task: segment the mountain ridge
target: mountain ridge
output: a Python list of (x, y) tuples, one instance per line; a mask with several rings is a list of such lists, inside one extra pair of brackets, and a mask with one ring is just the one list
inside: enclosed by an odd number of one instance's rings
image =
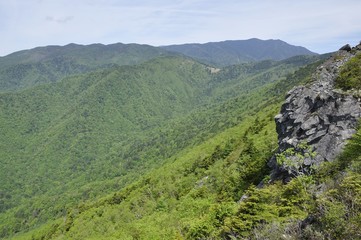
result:
[[(115, 65), (136, 65), (160, 56), (174, 56), (181, 55), (195, 59), (211, 66), (222, 67), (230, 65), (263, 60), (281, 60), (298, 55), (316, 55), (302, 47), (292, 46), (280, 40), (269, 40), (251, 39), (249, 40), (232, 40), (202, 44), (172, 45), (168, 46), (156, 47), (144, 44), (128, 44), (118, 43), (105, 45), (103, 44), (97, 44), (83, 45), (71, 43), (64, 46), (58, 46), (54, 45), (19, 51), (0, 58), (0, 91), (10, 91), (30, 87), (34, 85), (50, 82), (55, 82), (60, 80), (66, 76), (94, 71), (98, 68), (104, 68), (111, 67)], [(176, 50), (181, 47), (180, 51)]]
[(168, 56), (177, 55), (158, 48), (147, 45), (133, 44), (124, 44), (118, 43), (109, 45), (95, 44), (84, 46), (85, 45), (70, 44), (63, 46), (54, 46), (38, 47), (33, 49), (16, 52), (5, 57), (0, 58), (0, 90), (6, 91), (20, 89), (43, 83), (59, 81), (66, 76), (94, 71), (99, 68), (103, 69), (117, 65), (136, 65), (160, 56), (166, 55)]
[(196, 43), (162, 46), (164, 49), (181, 53), (199, 60), (208, 62), (208, 63), (222, 66), (242, 63), (242, 62), (266, 60), (268, 59), (275, 60), (281, 60), (298, 55), (318, 55), (303, 47), (291, 45), (279, 39), (275, 40), (272, 39), (268, 40), (263, 40), (255, 38), (252, 38), (247, 40), (229, 40), (218, 42), (210, 42), (202, 44)]

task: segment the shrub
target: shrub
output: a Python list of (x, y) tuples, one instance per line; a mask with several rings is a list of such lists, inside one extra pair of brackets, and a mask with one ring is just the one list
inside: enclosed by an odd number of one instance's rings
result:
[(340, 88), (344, 90), (356, 89), (359, 90), (361, 89), (361, 54), (359, 54), (349, 60), (341, 69), (339, 76), (336, 80), (336, 87)]

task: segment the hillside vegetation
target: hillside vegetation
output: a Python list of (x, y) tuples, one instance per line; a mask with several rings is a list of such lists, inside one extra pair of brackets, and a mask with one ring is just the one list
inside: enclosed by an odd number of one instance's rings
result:
[[(55, 220), (40, 228), (20, 237), (63, 239), (277, 239), (283, 238), (288, 239), (360, 239), (361, 186), (360, 153), (361, 134), (360, 129), (349, 142), (343, 153), (332, 163), (327, 162), (313, 170), (311, 175), (301, 174), (286, 182), (278, 181), (270, 182), (267, 163), (277, 147), (277, 137), (273, 117), (278, 112), (280, 101), (276, 96), (272, 105), (269, 101), (254, 112), (253, 116), (244, 118), (239, 125), (230, 128), (194, 147), (189, 147), (170, 158), (165, 165), (148, 173), (139, 180), (119, 191), (98, 200), (80, 204), (67, 213), (63, 219)], [(310, 76), (317, 64), (313, 64), (296, 72), (285, 79), (264, 87), (260, 92), (264, 94), (286, 90), (291, 81), (296, 84), (309, 82)]]
[[(352, 141), (340, 160), (321, 167), (311, 176), (300, 176), (288, 182), (270, 182), (270, 169), (267, 163), (277, 149), (277, 136), (274, 120), (287, 91), (296, 85), (308, 83), (314, 70), (327, 56), (294, 56), (287, 59), (288, 46), (279, 53), (281, 61), (267, 60), (228, 66), (229, 62), (222, 58), (222, 67), (205, 64), (189, 57), (146, 45), (125, 44), (83, 46), (72, 44), (62, 47), (52, 46), (19, 52), (0, 58), (0, 127), (2, 131), (0, 138), (0, 238), (5, 239), (237, 239), (241, 238), (262, 239), (277, 239), (283, 235), (297, 238), (306, 228), (311, 240), (321, 236), (327, 239), (358, 237), (359, 198), (358, 134)], [(342, 218), (341, 225), (335, 224), (338, 217)], [(321, 184), (325, 184), (323, 191), (317, 190)]]
[(338, 87), (344, 90), (349, 90), (353, 89), (356, 90), (360, 90), (361, 88), (361, 54), (359, 53), (342, 67), (339, 77), (336, 80), (336, 87)]
[[(267, 171), (266, 162), (275, 146), (273, 124), (273, 118), (283, 94), (291, 84), (306, 80), (317, 64), (310, 65), (292, 75), (291, 73), (306, 63), (314, 62), (318, 58), (300, 57), (281, 62), (268, 61), (229, 67), (214, 72), (211, 67), (183, 57), (168, 56), (158, 58), (136, 66), (115, 66), (85, 74), (70, 76), (56, 83), (44, 84), (19, 91), (0, 94), (1, 111), (0, 116), (3, 133), (0, 143), (2, 151), (1, 164), (2, 187), (0, 198), (2, 203), (0, 219), (1, 237), (12, 236), (16, 233), (32, 230), (28, 235), (19, 235), (27, 239), (30, 235), (36, 238), (83, 238), (105, 236), (128, 237), (137, 232), (140, 238), (160, 238), (179, 234), (193, 238), (198, 226), (189, 225), (218, 202), (228, 202), (232, 208), (236, 207), (236, 202), (250, 185), (259, 182)], [(120, 226), (121, 231), (102, 231), (96, 234), (86, 230), (89, 226), (81, 223), (80, 218), (87, 215), (77, 215), (81, 206), (90, 213), (95, 205), (108, 208), (108, 203), (114, 201), (128, 219), (124, 222), (123, 213), (116, 214), (111, 221), (130, 224)], [(166, 233), (159, 231), (159, 235), (152, 235), (147, 231), (139, 231), (147, 224), (150, 232), (157, 232), (161, 224), (149, 225), (149, 219), (154, 219), (162, 195), (166, 210), (158, 221), (173, 224)], [(149, 209), (143, 209), (143, 202), (138, 212), (132, 206), (139, 201), (148, 201), (143, 197), (144, 189), (149, 187), (157, 189), (149, 197)], [(196, 184), (207, 186), (207, 180), (216, 179), (209, 192), (199, 193), (203, 188), (192, 190)], [(163, 184), (172, 182), (180, 185), (171, 186), (170, 197), (160, 194), (166, 191)], [(144, 179), (137, 180), (144, 173), (151, 180), (145, 185)], [(123, 204), (118, 206), (124, 195), (129, 196)], [(268, 136), (259, 141), (257, 133)], [(251, 165), (240, 172), (240, 166)], [(247, 118), (256, 113), (259, 118)], [(214, 171), (212, 177), (208, 176), (208, 171)], [(164, 165), (160, 170), (150, 171)], [(105, 228), (112, 227), (104, 222)], [(179, 213), (181, 218), (173, 218)], [(232, 152), (233, 157), (226, 161)], [(80, 225), (76, 224), (78, 216)]]

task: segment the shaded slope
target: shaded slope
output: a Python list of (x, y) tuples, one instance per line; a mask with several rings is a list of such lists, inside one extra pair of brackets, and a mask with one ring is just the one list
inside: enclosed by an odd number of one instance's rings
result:
[(64, 46), (52, 46), (40, 47), (29, 50), (20, 51), (0, 58), (0, 91), (7, 91), (25, 88), (44, 83), (55, 82), (69, 75), (85, 73), (118, 65), (132, 65), (139, 64), (148, 60), (164, 55), (168, 56), (182, 54), (207, 63), (223, 66), (245, 62), (264, 60), (266, 59), (277, 60), (285, 59), (295, 55), (313, 55), (315, 54), (301, 47), (296, 47), (279, 40), (270, 40), (264, 41), (257, 39), (239, 41), (229, 41), (214, 43), (177, 45), (161, 47), (153, 47), (148, 45), (130, 44), (123, 44), (119, 43), (107, 45), (98, 44), (84, 45), (71, 44)]
[(59, 80), (66, 76), (93, 71), (99, 68), (111, 67), (113, 65), (131, 65), (138, 64), (162, 55), (173, 55), (162, 49), (147, 45), (131, 44), (124, 44), (118, 43), (109, 45), (95, 44), (85, 46), (83, 45), (71, 44), (64, 46), (54, 46), (40, 47), (29, 50), (20, 51), (0, 58), (0, 91), (20, 89), (43, 83), (54, 82)]
[(164, 46), (162, 48), (171, 51), (177, 52), (208, 63), (220, 66), (224, 66), (243, 63), (244, 62), (257, 61), (270, 59), (271, 60), (280, 60), (292, 57), (298, 55), (316, 55), (312, 52), (303, 47), (294, 46), (280, 40), (262, 40), (253, 38), (248, 40), (238, 40), (218, 42), (213, 42), (202, 44), (188, 44)]

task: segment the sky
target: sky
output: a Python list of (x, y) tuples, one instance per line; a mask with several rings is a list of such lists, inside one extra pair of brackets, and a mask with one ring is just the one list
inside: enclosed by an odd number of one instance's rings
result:
[(361, 39), (361, 0), (355, 0), (219, 0), (98, 0), (0, 0), (0, 56), (4, 56), (13, 52), (40, 46), (55, 45), (65, 45), (71, 43), (84, 44), (101, 43), (105, 44), (118, 43), (134, 43), (147, 44), (155, 46), (188, 43), (202, 43), (229, 40), (240, 40), (252, 38), (267, 39), (280, 39), (294, 45), (305, 47), (312, 51), (319, 53), (333, 52), (348, 43), (353, 46), (359, 43)]

